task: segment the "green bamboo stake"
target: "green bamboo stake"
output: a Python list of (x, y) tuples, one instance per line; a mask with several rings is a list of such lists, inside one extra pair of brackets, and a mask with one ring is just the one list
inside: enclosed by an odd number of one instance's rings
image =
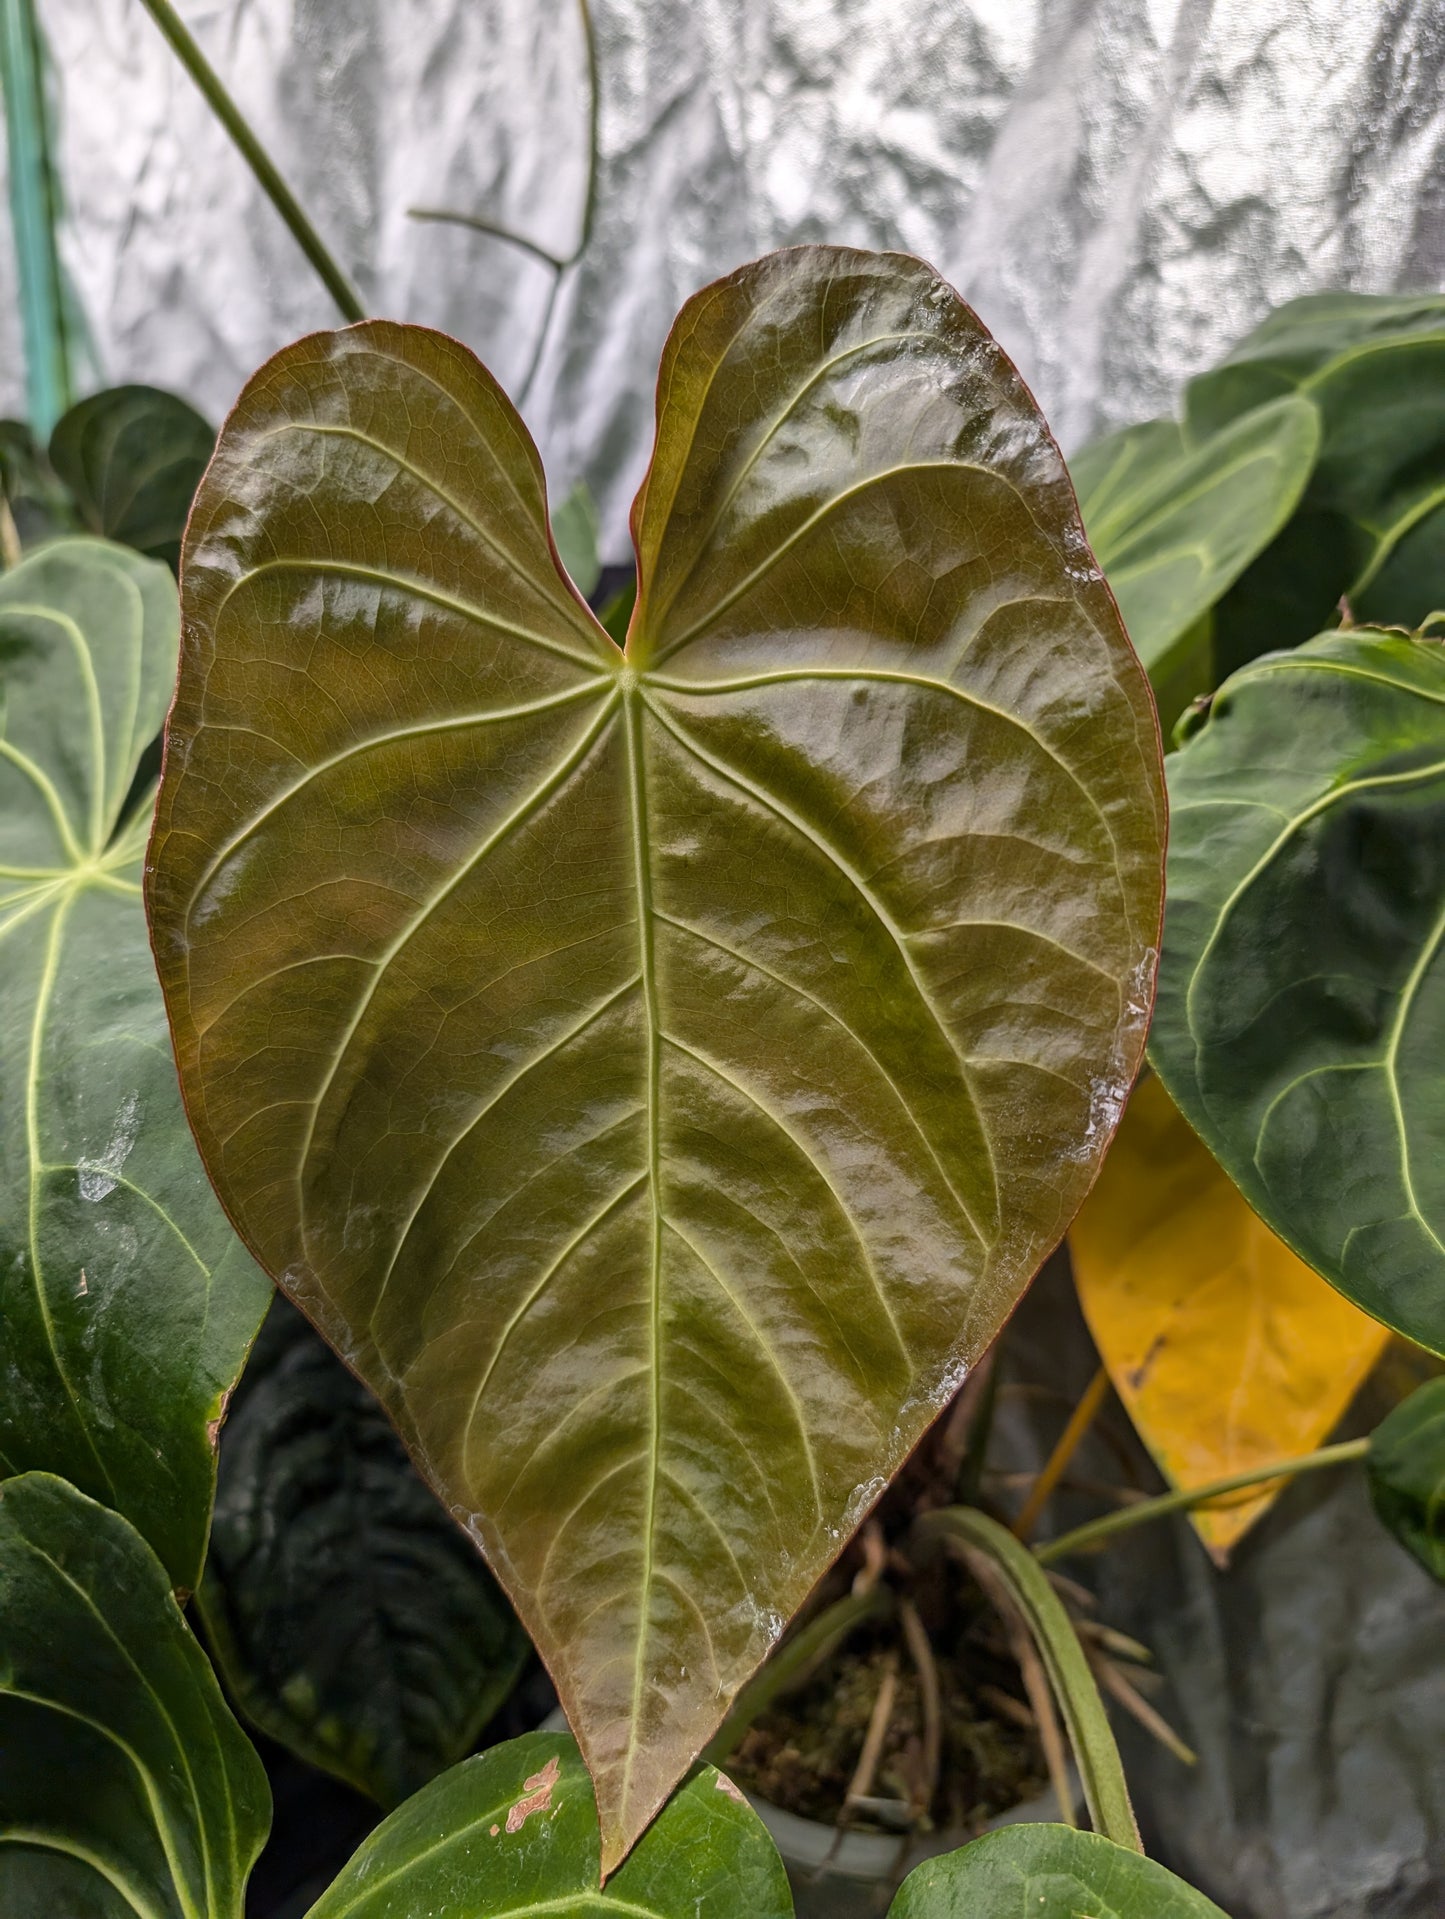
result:
[(361, 322), (367, 317), (358, 293), (331, 255), (275, 165), (169, 0), (143, 0), (144, 6), (242, 154), (260, 184), (348, 322)]
[(1170, 1514), (1204, 1505), (1233, 1492), (1276, 1480), (1287, 1479), (1364, 1458), (1370, 1447), (1368, 1437), (1332, 1445), (1295, 1459), (1278, 1461), (1211, 1482), (1196, 1488), (1163, 1494), (1131, 1505), (1080, 1526), (1037, 1547), (1033, 1555), (1040, 1564), (1050, 1564), (1070, 1554), (1098, 1546), (1114, 1536)]
[(59, 212), (57, 180), (53, 164), (44, 78), (44, 53), (33, 0), (0, 0), (0, 86), (3, 90), (9, 169), (9, 195), (17, 268), (30, 426), (42, 446), (73, 398), (70, 337), (56, 235)]

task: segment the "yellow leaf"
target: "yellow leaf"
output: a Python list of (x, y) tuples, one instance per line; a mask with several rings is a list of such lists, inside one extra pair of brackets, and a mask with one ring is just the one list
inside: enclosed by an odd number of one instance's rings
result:
[[(1255, 1215), (1171, 1102), (1157, 1077), (1137, 1086), (1101, 1174), (1069, 1237), (1078, 1295), (1103, 1362), (1143, 1441), (1172, 1485), (1184, 1489), (1315, 1449), (1327, 1439), (1389, 1339), (1388, 1331), (1346, 1300), (1291, 1252)], [(1205, 1544), (1220, 1563), (1281, 1490), (1278, 1485), (1191, 1516)]]

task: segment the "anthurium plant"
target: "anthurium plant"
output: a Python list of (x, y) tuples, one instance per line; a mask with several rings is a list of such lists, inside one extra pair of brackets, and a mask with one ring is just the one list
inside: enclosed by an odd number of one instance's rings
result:
[[(864, 1617), (895, 1617), (926, 1674), (915, 1589), (971, 1577), (1004, 1619), (1058, 1778), (1066, 1739), (1093, 1827), (1014, 1825), (918, 1866), (896, 1890), (894, 1917), (1217, 1915), (1209, 1900), (1145, 1857), (1098, 1687), (1105, 1630), (1083, 1631), (1052, 1568), (1163, 1514), (1192, 1509), (1219, 1558), (1290, 1473), (1364, 1461), (1379, 1517), (1439, 1577), (1445, 1418), (1434, 1381), (1364, 1440), (1321, 1444), (1390, 1328), (1445, 1348), (1438, 1098), (1442, 657), (1426, 605), (1436, 443), (1356, 416), (1434, 337), (1439, 303), (1330, 304), (1277, 318), (1163, 421), (1086, 450), (1071, 479), (1036, 407), (987, 330), (934, 272), (903, 256), (807, 247), (757, 261), (688, 301), (663, 352), (654, 456), (635, 506), (636, 601), (594, 618), (595, 522), (582, 496), (550, 519), (540, 461), (517, 411), (468, 350), (426, 329), (373, 321), (297, 342), (259, 370), (228, 420), (179, 534), (208, 430), (170, 396), (126, 388), (62, 415), (45, 454), (22, 432), (1, 436), (6, 567), (0, 583), (0, 1094), (5, 1396), (0, 1413), (0, 1909), (236, 1919), (268, 1823), (265, 1777), (176, 1601), (188, 1600), (232, 1701), (252, 1723), (393, 1807), (312, 1914), (789, 1916), (793, 1894), (768, 1832), (722, 1766), (755, 1704)], [(896, 1536), (868, 1517), (945, 1407), (978, 1453), (990, 1346), (1104, 1168), (1075, 1233), (1075, 1268), (1104, 1368), (1021, 1510), (1001, 1514), (957, 1462)], [(1112, 1374), (1171, 1489), (1027, 1544)], [(1345, 583), (1374, 617), (1257, 661), (1252, 610), (1316, 555), (1320, 515), (1358, 527)], [(526, 1628), (571, 1723), (466, 1755), (527, 1654)], [(1144, 1054), (1159, 956), (1167, 801), (1155, 700), (1181, 720), (1154, 1068), (1103, 1165)], [(1265, 1377), (1257, 1340), (1217, 1336), (1246, 1310), (1310, 1349)], [(861, 1526), (866, 1570), (835, 1608), (815, 1600)], [(1245, 1442), (1211, 1438), (1223, 1393), (1260, 1410)], [(148, 751), (174, 687), (158, 800)]]

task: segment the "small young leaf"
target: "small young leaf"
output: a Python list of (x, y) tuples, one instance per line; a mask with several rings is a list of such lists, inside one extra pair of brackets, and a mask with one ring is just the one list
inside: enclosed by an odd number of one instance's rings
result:
[(209, 1191), (185, 1121), (139, 895), (148, 806), (122, 815), (140, 757), (162, 724), (177, 655), (176, 586), (164, 568), (119, 546), (78, 538), (48, 545), (0, 579), (0, 1457), (8, 1471), (53, 1470), (127, 1515), (157, 1551), (178, 1587), (194, 1588), (204, 1555), (215, 1470), (214, 1426), (265, 1308), (270, 1290)]
[(245, 1883), (269, 1827), (270, 1797), (261, 1764), (224, 1704), (214, 1676), (176, 1606), (166, 1572), (129, 1522), (49, 1474), (33, 1473), (0, 1483), (0, 1840), (0, 1907), (9, 1919), (46, 1919), (63, 1914), (96, 1919), (241, 1919)]
[(463, 1757), (511, 1689), (531, 1648), (476, 1550), (421, 1479), (373, 1395), (341, 1363), (288, 1301), (275, 1300), (226, 1416), (209, 1556), (198, 1597), (206, 1637), (237, 1703), (257, 1728), (391, 1807)]
[(793, 1904), (782, 1862), (764, 1825), (724, 1775), (705, 1765), (671, 1799), (620, 1870), (601, 1885), (599, 1834), (592, 1783), (573, 1740), (562, 1734), (534, 1733), (491, 1749), (442, 1775), (381, 1823), (310, 1913), (307, 1919), (417, 1919), (424, 1914), (446, 1914), (448, 1919), (517, 1919), (542, 1912), (602, 1919), (792, 1919)]
[(539, 458), (503, 392), (463, 347), (425, 330), (379, 323), (298, 342), (256, 375), (229, 420), (191, 518), (184, 566), (187, 640), (149, 869), (153, 926), (190, 1113), (212, 1176), (256, 1252), (378, 1395), (443, 1499), (480, 1541), (550, 1669), (596, 1778), (608, 1872), (641, 1831), (1067, 1226), (1105, 1148), (1143, 1045), (1160, 905), (1161, 781), (1153, 703), (1081, 530), (1063, 464), (1025, 388), (976, 319), (926, 266), (899, 256), (803, 247), (745, 267), (688, 303), (665, 350), (656, 454), (633, 514), (642, 582), (624, 657), (555, 568)]
[(1319, 415), (1310, 400), (1290, 396), (1251, 412), (1194, 449), (1187, 446), (1181, 429), (1171, 421), (1154, 421), (1122, 431), (1086, 450), (1071, 465), (1087, 533), (1160, 702), (1161, 722), (1167, 728), (1188, 703), (1213, 685), (1208, 612), (1253, 559), (1267, 546), (1295, 510), (1313, 467), (1319, 444)]
[(1097, 1834), (1054, 1824), (1015, 1824), (986, 1835), (959, 1850), (922, 1863), (907, 1877), (889, 1909), (889, 1919), (1226, 1919), (1220, 1908), (1160, 1865)]
[(1381, 1423), (1372, 1436), (1366, 1462), (1372, 1499), (1380, 1519), (1435, 1578), (1445, 1583), (1445, 1379), (1443, 1375), (1422, 1385)]
[(1445, 1034), (1445, 645), (1363, 630), (1328, 634), (1287, 655), (1268, 656), (1238, 673), (1215, 696), (1206, 719), (1168, 764), (1172, 808), (1168, 920), (1150, 1057), (1170, 1094), (1256, 1212), (1307, 1262), (1369, 1314), (1436, 1352), (1445, 1351), (1445, 1096), (1439, 1069)]
[(178, 565), (181, 538), (191, 501), (214, 445), (214, 431), (187, 402), (167, 392), (140, 384), (100, 392), (74, 405), (57, 423), (50, 444), (50, 464), (71, 490), (91, 530), (167, 563), (174, 571)]
[[(1186, 1490), (1321, 1446), (1390, 1339), (1387, 1330), (1325, 1284), (1257, 1216), (1171, 1101), (1156, 1075), (1137, 1085), (1096, 1186), (1070, 1231), (1070, 1251), (1080, 1301), (1111, 1380), (1170, 1485)], [(1240, 1502), (1189, 1514), (1204, 1543), (1221, 1560), (1279, 1495), (1278, 1483)]]
[(598, 550), (599, 524), (595, 502), (585, 482), (578, 481), (551, 515), (552, 536), (560, 559), (572, 581), (584, 598), (591, 595), (602, 572)]

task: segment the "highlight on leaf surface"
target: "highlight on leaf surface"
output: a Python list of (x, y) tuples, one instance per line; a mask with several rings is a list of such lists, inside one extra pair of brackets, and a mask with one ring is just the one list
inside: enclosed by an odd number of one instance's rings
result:
[(1366, 1462), (1372, 1500), (1380, 1519), (1435, 1578), (1445, 1583), (1445, 1376), (1424, 1383), (1383, 1421), (1373, 1434)]
[(210, 1667), (183, 1620), (164, 1568), (129, 1522), (49, 1474), (31, 1473), (0, 1483), (0, 1907), (10, 1919), (45, 1919), (74, 1914), (90, 1919), (136, 1919), (136, 1915), (184, 1915), (186, 1919), (242, 1919), (245, 1882), (270, 1827), (270, 1798), (262, 1765), (228, 1711)]
[(244, 1718), (306, 1759), (392, 1807), (469, 1752), (516, 1682), (531, 1646), (474, 1547), (424, 1485), (375, 1398), (342, 1364), (289, 1302), (275, 1297), (225, 1419), (209, 1552), (197, 1600), (206, 1641)]
[(405, 1803), (374, 1831), (308, 1915), (308, 1919), (415, 1919), (422, 1914), (445, 1914), (451, 1919), (522, 1919), (539, 1912), (577, 1915), (577, 1919), (742, 1919), (792, 1919), (793, 1903), (782, 1861), (763, 1822), (724, 1775), (707, 1765), (677, 1791), (621, 1869), (601, 1884), (597, 1813), (591, 1781), (572, 1738), (539, 1732), (499, 1745), (449, 1770)]
[(1159, 1864), (1100, 1835), (1061, 1825), (1022, 1823), (991, 1832), (955, 1852), (921, 1863), (905, 1880), (889, 1910), (889, 1919), (1107, 1919), (1227, 1919), (1215, 1904)]
[[(1318, 1448), (1332, 1432), (1388, 1342), (1389, 1331), (1333, 1290), (1254, 1213), (1153, 1075), (1137, 1084), (1097, 1183), (1069, 1233), (1070, 1254), (1079, 1296), (1095, 1345), (1135, 1426), (1170, 1485), (1185, 1490)], [(1278, 1483), (1216, 1508), (1194, 1508), (1188, 1516), (1214, 1557), (1222, 1560), (1283, 1490)]]
[(52, 1470), (126, 1515), (157, 1550), (177, 1586), (194, 1589), (204, 1556), (215, 1471), (214, 1426), (271, 1292), (209, 1191), (181, 1106), (165, 1013), (149, 948), (139, 882), (150, 811), (145, 797), (126, 806), (141, 755), (161, 729), (173, 679), (179, 633), (174, 581), (163, 567), (107, 542), (69, 538), (46, 546), (0, 579), (0, 1459), (8, 1471)]
[(378, 323), (298, 342), (260, 370), (230, 418), (192, 514), (182, 575), (187, 637), (149, 868), (151, 922), (192, 1122), (213, 1180), (256, 1253), (380, 1397), (442, 1499), (481, 1544), (548, 1664), (597, 1783), (606, 1871), (623, 1856), (1065, 1229), (1105, 1148), (1143, 1048), (1160, 908), (1163, 794), (1149, 689), (1083, 538), (1062, 460), (1016, 374), (974, 317), (926, 266), (903, 257), (810, 247), (750, 265), (687, 303), (663, 354), (656, 454), (633, 514), (641, 584), (624, 655), (581, 604), (552, 561), (541, 462), (508, 400), (469, 352), (433, 332)]
[(1438, 642), (1358, 629), (1323, 635), (1291, 654), (1266, 656), (1226, 682), (1186, 745), (1167, 762), (1172, 809), (1168, 871), (1169, 909), (1150, 1057), (1166, 1088), (1253, 1208), (1297, 1253), (1366, 1312), (1438, 1354), (1445, 1350), (1445, 1102), (1439, 1070), (1445, 1041), (1445, 649)]

